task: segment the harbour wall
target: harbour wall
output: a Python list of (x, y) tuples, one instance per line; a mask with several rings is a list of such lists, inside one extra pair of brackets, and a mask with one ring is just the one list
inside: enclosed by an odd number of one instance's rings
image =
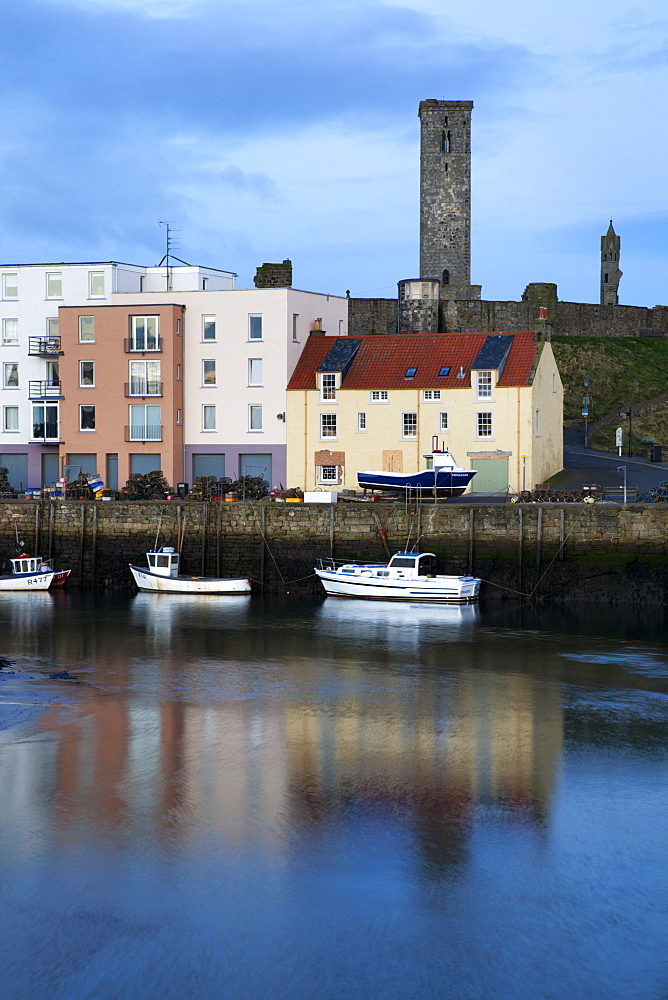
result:
[(510, 504), (502, 505), (371, 503), (366, 504), (228, 503), (27, 501), (0, 502), (0, 552), (7, 556), (16, 554), (17, 537), (26, 551), (52, 558), (57, 567), (72, 569), (69, 586), (122, 591), (135, 588), (127, 564), (145, 565), (145, 552), (157, 545), (172, 545), (182, 552), (182, 572), (200, 576), (249, 576), (257, 592), (301, 594), (322, 593), (312, 567), (319, 556), (387, 562), (388, 554), (414, 546), (437, 553), (441, 573), (472, 573), (484, 579), (484, 598), (568, 603), (587, 601), (612, 604), (665, 605), (668, 600), (668, 505), (564, 504)]

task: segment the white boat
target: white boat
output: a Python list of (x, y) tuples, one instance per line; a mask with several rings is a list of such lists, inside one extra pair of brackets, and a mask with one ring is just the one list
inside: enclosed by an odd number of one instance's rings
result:
[(249, 580), (245, 578), (215, 578), (199, 576), (187, 576), (179, 574), (180, 555), (171, 547), (163, 547), (159, 550), (147, 552), (148, 570), (130, 564), (131, 571), (138, 588), (143, 591), (190, 594), (249, 594), (251, 589)]
[(12, 569), (11, 573), (0, 576), (0, 591), (11, 591), (48, 590), (53, 580), (54, 572), (50, 567), (45, 567), (41, 557), (24, 554), (10, 559)]
[(351, 563), (340, 565), (322, 560), (315, 571), (322, 583), (328, 596), (360, 598), (364, 599), (402, 601), (416, 603), (470, 603), (479, 600), (480, 579), (470, 576), (436, 575), (436, 556), (432, 553), (400, 553), (393, 555), (389, 563), (374, 565)]

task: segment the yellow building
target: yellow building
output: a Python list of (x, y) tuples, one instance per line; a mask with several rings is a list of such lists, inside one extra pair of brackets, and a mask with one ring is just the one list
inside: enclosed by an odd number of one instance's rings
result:
[(431, 456), (434, 438), (455, 457), (460, 466), (477, 470), (469, 488), (472, 492), (501, 492), (531, 489), (563, 468), (563, 388), (550, 343), (536, 338), (533, 332), (490, 334), (481, 333), (328, 338), (315, 334), (310, 337), (287, 388), (287, 485), (305, 489), (358, 489), (357, 471), (413, 472), (428, 467), (425, 456)]

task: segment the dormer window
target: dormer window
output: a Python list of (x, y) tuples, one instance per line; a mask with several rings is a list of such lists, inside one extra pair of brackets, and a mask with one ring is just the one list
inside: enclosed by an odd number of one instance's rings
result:
[(338, 378), (338, 373), (322, 373), (320, 376), (320, 400), (324, 402), (331, 402), (336, 401), (337, 396)]
[(477, 399), (487, 399), (492, 397), (492, 371), (478, 371), (476, 374), (476, 389)]
[(407, 379), (411, 379), (415, 377), (417, 371), (417, 367), (409, 367), (406, 371), (405, 378)]

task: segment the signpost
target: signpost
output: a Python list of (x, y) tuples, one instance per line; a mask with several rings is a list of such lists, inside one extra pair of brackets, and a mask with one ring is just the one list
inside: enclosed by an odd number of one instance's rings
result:
[(623, 431), (621, 427), (617, 427), (615, 434), (615, 445), (618, 450), (618, 457), (621, 457), (622, 453), (623, 441)]

